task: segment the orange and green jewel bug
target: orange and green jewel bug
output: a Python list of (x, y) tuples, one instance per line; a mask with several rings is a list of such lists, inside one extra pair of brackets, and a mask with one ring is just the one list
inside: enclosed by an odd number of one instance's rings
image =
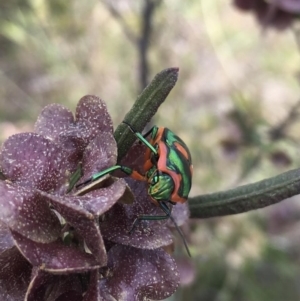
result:
[(128, 124), (124, 122), (134, 134), (147, 148), (144, 161), (144, 175), (128, 167), (121, 165), (116, 165), (95, 174), (86, 181), (76, 186), (77, 187), (93, 182), (104, 176), (116, 170), (120, 170), (129, 176), (137, 180), (146, 181), (148, 184), (148, 193), (154, 203), (162, 209), (165, 214), (160, 216), (142, 215), (137, 217), (133, 223), (129, 233), (133, 231), (138, 222), (144, 220), (156, 220), (171, 219), (182, 238), (188, 254), (190, 254), (187, 244), (181, 231), (171, 215), (172, 206), (177, 204), (186, 202), (191, 188), (193, 168), (190, 151), (184, 142), (168, 128), (154, 126), (144, 135), (136, 131)]

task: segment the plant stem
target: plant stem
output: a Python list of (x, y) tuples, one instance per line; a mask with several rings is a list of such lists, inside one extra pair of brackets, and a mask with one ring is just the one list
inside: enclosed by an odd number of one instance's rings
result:
[[(129, 123), (134, 130), (141, 132), (157, 111), (159, 107), (164, 101), (172, 89), (175, 85), (177, 81), (178, 75), (178, 68), (170, 68), (162, 71), (156, 75), (152, 81), (142, 92), (138, 97), (136, 101), (131, 109), (126, 115), (123, 122)], [(117, 142), (118, 150), (118, 161), (120, 161), (128, 151), (131, 146), (136, 139), (136, 138), (128, 128), (125, 124), (121, 123), (115, 131), (114, 136)]]
[(188, 202), (191, 213), (191, 218), (204, 218), (228, 215), (236, 214), (265, 207), (277, 203), (300, 193), (300, 169), (296, 169), (281, 174), (274, 177), (250, 184), (241, 186), (227, 191), (213, 193), (189, 198)]

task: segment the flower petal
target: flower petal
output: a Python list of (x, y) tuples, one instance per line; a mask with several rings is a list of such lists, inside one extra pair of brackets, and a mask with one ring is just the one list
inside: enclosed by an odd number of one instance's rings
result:
[(101, 265), (105, 265), (107, 260), (104, 244), (101, 236), (98, 221), (100, 213), (101, 214), (110, 208), (123, 194), (125, 190), (125, 185), (122, 179), (108, 187), (97, 190), (83, 196), (72, 196), (62, 197), (55, 195), (48, 194), (44, 192), (40, 191), (40, 194), (48, 199), (53, 206), (66, 220), (71, 225), (72, 225), (85, 241), (86, 244)]
[(100, 289), (98, 284), (99, 278), (99, 270), (95, 270), (90, 272), (90, 277), (89, 286), (87, 292), (85, 293), (83, 301), (104, 301), (100, 296)]
[(146, 183), (127, 178), (126, 179), (135, 197), (135, 201), (133, 205), (116, 204), (106, 213), (104, 221), (100, 222), (100, 228), (104, 238), (117, 243), (123, 244), (145, 249), (154, 249), (159, 247), (168, 245), (172, 243), (172, 236), (170, 231), (166, 225), (166, 221), (140, 221), (130, 235), (129, 232), (135, 219), (141, 215), (164, 215), (163, 211), (152, 203), (150, 198), (147, 193)]
[(34, 127), (35, 132), (53, 141), (57, 140), (60, 135), (65, 133), (69, 131), (70, 126), (75, 124), (74, 118), (72, 112), (63, 106), (59, 104), (51, 104), (45, 107), (44, 107), (37, 120)]
[[(172, 214), (171, 214), (175, 221), (178, 226), (180, 226), (187, 222), (188, 218), (189, 220), (190, 213), (189, 208), (187, 203), (182, 204), (178, 203), (179, 204), (174, 205), (172, 209)], [(170, 227), (174, 227), (174, 223), (170, 220), (168, 220), (168, 224)]]
[(279, 0), (273, 3), (271, 2), (260, 0), (234, 0), (234, 5), (242, 10), (248, 11), (253, 11), (254, 14), (259, 23), (263, 26), (273, 27), (279, 30), (284, 30), (292, 24), (293, 20), (297, 18), (300, 9), (299, 0)]
[(14, 231), (12, 231), (12, 235), (18, 248), (25, 258), (34, 266), (39, 266), (41, 270), (53, 273), (62, 274), (67, 274), (84, 272), (99, 268), (100, 267), (97, 262), (91, 254), (85, 253), (74, 247), (67, 246), (60, 241), (51, 242), (47, 244), (37, 243), (25, 237)]
[(0, 222), (0, 254), (8, 249), (10, 249), (14, 246), (14, 242), (10, 231), (8, 227), (3, 223)]
[(61, 146), (65, 154), (64, 158), (70, 162), (69, 171), (73, 173), (76, 168), (79, 160), (81, 160), (82, 155), (83, 151), (87, 144), (86, 137), (90, 135), (90, 131), (91, 125), (83, 128), (82, 125), (76, 125), (72, 112), (63, 106), (58, 104), (50, 104), (43, 109), (38, 118), (35, 124), (35, 131), (39, 134), (43, 136)]
[(80, 197), (81, 200), (84, 200), (82, 204), (85, 209), (89, 212), (98, 217), (104, 213), (108, 210), (122, 197), (125, 192), (126, 188), (126, 183), (124, 179), (118, 179), (113, 182), (110, 186), (95, 190), (90, 192), (90, 193)]
[(12, 185), (6, 182), (0, 181), (0, 220), (12, 229), (26, 237), (37, 242), (41, 242), (44, 243), (54, 241), (59, 237), (61, 229), (61, 225), (56, 215), (50, 209), (47, 202), (37, 193), (20, 186)]
[[(145, 161), (145, 154), (147, 147), (144, 145), (138, 142), (136, 142), (130, 149), (126, 155), (121, 161), (121, 165), (127, 166), (137, 171), (142, 174), (144, 174), (144, 170), (143, 168)], [(124, 176), (123, 172), (121, 175)]]
[(299, 0), (277, 0), (275, 5), (281, 9), (292, 14), (298, 15), (300, 12), (300, 4)]
[(101, 295), (105, 301), (111, 300), (134, 301), (140, 301), (148, 299), (161, 300), (171, 296), (176, 290), (179, 284), (179, 274), (177, 270), (176, 264), (173, 258), (161, 249), (151, 250), (144, 250), (118, 245), (116, 245), (109, 250), (108, 270), (107, 277), (100, 281), (100, 289)]
[[(63, 300), (82, 301), (82, 295), (83, 291), (79, 276), (80, 275), (75, 274), (71, 275), (54, 275), (43, 271), (37, 268), (33, 268), (32, 277), (26, 296), (28, 301), (44, 300), (51, 301)], [(69, 299), (65, 298), (68, 297)]]
[(60, 179), (66, 176), (66, 169), (64, 155), (61, 148), (57, 145), (49, 140), (35, 133), (22, 133), (11, 136), (4, 142), (0, 156), (0, 166), (4, 175), (12, 181), (24, 186), (41, 189), (41, 190), (48, 191), (57, 187), (57, 184)]
[(50, 301), (71, 301), (69, 300), (76, 301), (82, 301), (82, 294), (74, 290), (70, 290), (62, 294), (57, 298), (53, 299), (48, 300)]
[(82, 168), (84, 176), (83, 181), (89, 178), (96, 173), (104, 170), (107, 168), (115, 165), (117, 160), (117, 145), (112, 133), (110, 132), (102, 132), (97, 135), (88, 145), (85, 150), (83, 157)]
[(111, 185), (107, 187), (92, 191), (92, 192), (83, 196), (71, 196), (62, 197), (41, 192), (39, 193), (43, 196), (46, 197), (53, 206), (66, 220), (71, 225), (72, 225), (85, 241), (86, 245), (97, 259), (100, 264), (105, 265), (107, 261), (105, 248), (100, 231), (98, 222), (99, 216), (105, 212), (110, 208), (121, 198), (125, 191), (126, 185), (124, 180), (122, 179), (116, 181)]
[[(78, 164), (81, 159), (82, 161), (82, 156), (84, 149), (86, 145), (83, 139), (75, 136), (69, 135), (61, 135), (58, 140), (57, 143), (63, 149), (65, 164), (63, 164), (67, 167), (64, 173), (68, 175), (74, 173), (78, 167)], [(61, 187), (64, 183), (64, 179), (63, 177), (61, 181), (57, 187)]]
[(113, 124), (110, 116), (107, 110), (106, 104), (98, 97), (93, 95), (88, 95), (81, 98), (77, 105), (76, 112), (75, 117), (76, 115), (76, 120), (77, 124), (85, 123), (88, 122), (91, 126), (90, 131), (91, 129), (91, 137), (94, 137), (97, 133), (102, 132), (113, 132)]
[(23, 301), (25, 297), (26, 291), (30, 281), (31, 270), (32, 268), (29, 262), (21, 255), (19, 251), (16, 247), (12, 247), (12, 248), (0, 254), (0, 300), (15, 301)]

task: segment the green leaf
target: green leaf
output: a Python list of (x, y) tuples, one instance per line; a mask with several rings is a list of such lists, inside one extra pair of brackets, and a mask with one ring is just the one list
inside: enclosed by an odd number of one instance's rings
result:
[[(170, 68), (162, 71), (156, 75), (152, 81), (142, 92), (138, 97), (130, 111), (125, 115), (124, 121), (132, 126), (134, 130), (141, 133), (147, 124), (155, 114), (170, 92), (177, 82), (179, 68)], [(115, 131), (114, 136), (117, 142), (118, 150), (118, 162), (122, 159), (136, 139), (136, 138), (125, 124), (121, 123)]]

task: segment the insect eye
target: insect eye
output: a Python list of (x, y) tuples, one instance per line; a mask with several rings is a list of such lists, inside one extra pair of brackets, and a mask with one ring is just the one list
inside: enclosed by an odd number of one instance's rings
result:
[(151, 184), (155, 184), (158, 183), (159, 179), (159, 177), (157, 175), (153, 177), (151, 182), (153, 183)]

